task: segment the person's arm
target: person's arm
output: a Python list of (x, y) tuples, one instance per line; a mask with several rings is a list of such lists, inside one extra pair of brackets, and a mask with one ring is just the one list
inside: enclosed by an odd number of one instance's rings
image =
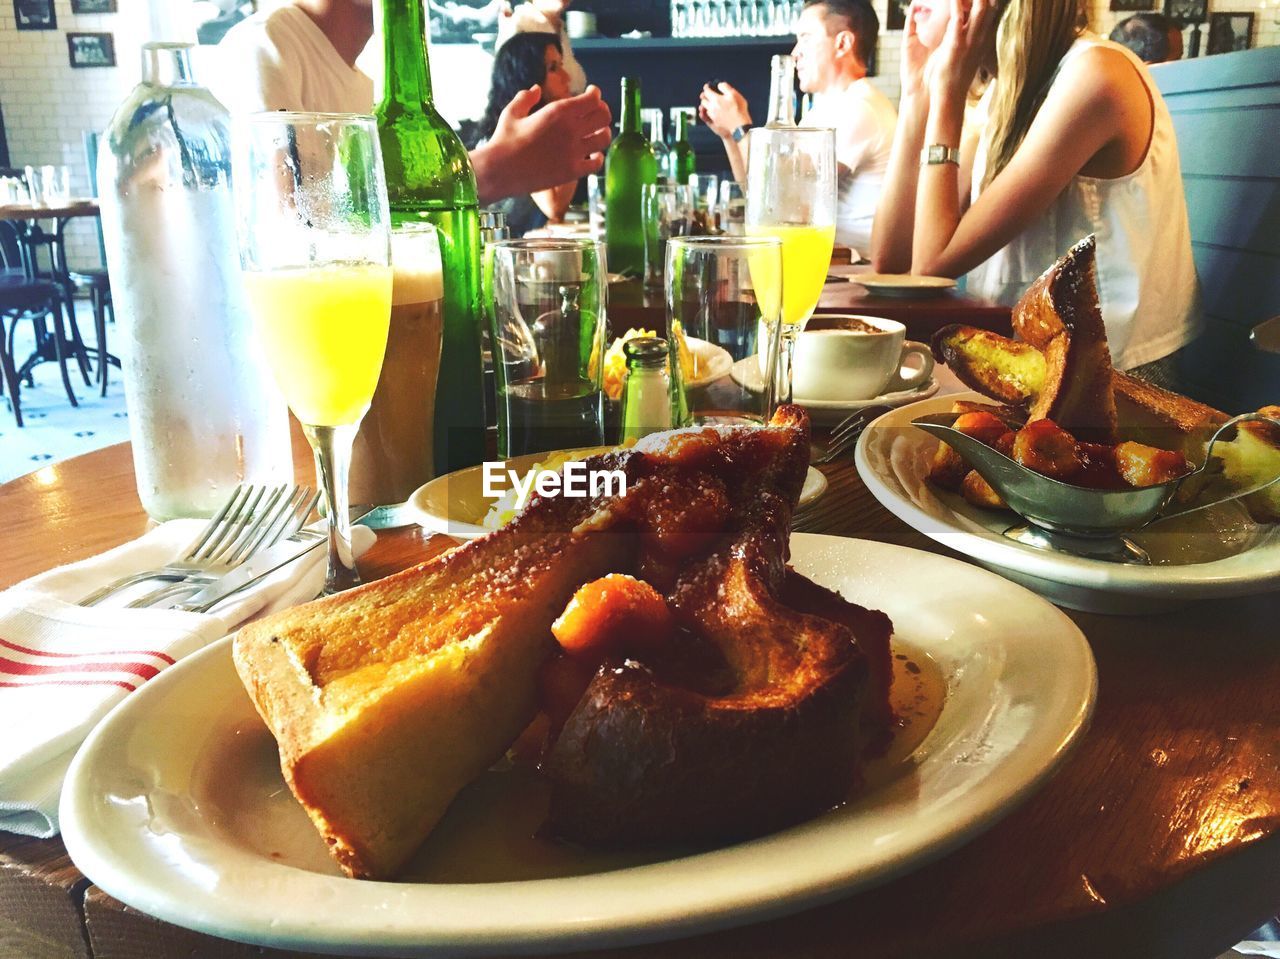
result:
[(866, 252), (877, 272), (906, 273), (911, 266), (920, 152), (923, 148), (929, 107), (925, 68), (930, 54), (916, 35), (914, 3), (906, 15), (901, 60), (901, 96), (890, 159), (872, 228), (871, 249)]
[(535, 193), (565, 184), (600, 170), (611, 138), (609, 110), (594, 85), (578, 96), (554, 102), (530, 114), (540, 99), (540, 90), (537, 85), (516, 95), (504, 110), (489, 141), (469, 152), (476, 178), (481, 206), (510, 196)]
[(746, 183), (748, 154), (746, 141), (738, 142), (733, 139), (732, 132), (742, 126), (748, 126), (752, 123), (746, 100), (731, 84), (720, 82), (715, 88), (705, 84), (700, 95), (699, 116), (703, 121), (721, 140), (735, 180), (740, 183)]
[(571, 203), (578, 184), (578, 180), (573, 180), (555, 187), (536, 192), (531, 197), (536, 206), (547, 216), (549, 222), (554, 223), (561, 222)]
[[(1138, 134), (1149, 135), (1149, 125), (1139, 130), (1149, 97), (1143, 83), (1121, 53), (1099, 47), (1081, 54), (1064, 67), (1014, 156), (966, 212), (960, 203), (959, 166), (948, 163), (927, 166), (921, 171), (917, 193), (912, 272), (956, 277), (978, 266), (1010, 242), (1043, 215), (1076, 175), (1104, 148)], [(983, 31), (995, 30), (992, 0), (975, 0), (968, 24), (952, 22), (939, 54), (943, 55), (932, 81), (926, 142), (959, 145), (966, 94), (976, 68), (976, 56), (969, 55), (984, 44)]]

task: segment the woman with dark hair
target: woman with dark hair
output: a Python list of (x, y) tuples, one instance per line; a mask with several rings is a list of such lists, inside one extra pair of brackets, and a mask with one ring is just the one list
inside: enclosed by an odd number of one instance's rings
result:
[[(570, 81), (564, 67), (559, 40), (556, 35), (547, 33), (518, 33), (498, 48), (493, 65), (491, 84), (486, 110), (479, 122), (464, 124), (462, 136), (469, 149), (485, 142), (493, 135), (502, 112), (517, 94), (537, 87), (542, 93), (537, 109), (570, 96)], [(561, 220), (571, 201), (577, 186), (576, 180), (529, 195), (512, 197), (495, 206), (507, 212), (507, 222), (514, 237), (547, 223)]]

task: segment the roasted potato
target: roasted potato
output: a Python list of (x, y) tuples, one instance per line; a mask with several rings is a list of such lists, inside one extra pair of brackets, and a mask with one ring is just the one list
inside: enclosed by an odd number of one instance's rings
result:
[(966, 501), (977, 507), (991, 509), (1006, 509), (1007, 505), (1001, 497), (976, 470), (969, 470), (961, 484), (961, 494)]
[(1127, 484), (1134, 487), (1145, 487), (1163, 484), (1191, 472), (1191, 467), (1183, 453), (1148, 446), (1127, 440), (1115, 446), (1115, 460), (1117, 469)]
[(926, 479), (931, 483), (950, 492), (959, 492), (964, 476), (971, 469), (963, 458), (952, 447), (945, 443), (940, 443), (936, 451)]
[(1015, 435), (1013, 446), (1013, 459), (1025, 467), (1043, 475), (1066, 482), (1082, 470), (1083, 465), (1074, 437), (1051, 420), (1043, 419), (1029, 423)]

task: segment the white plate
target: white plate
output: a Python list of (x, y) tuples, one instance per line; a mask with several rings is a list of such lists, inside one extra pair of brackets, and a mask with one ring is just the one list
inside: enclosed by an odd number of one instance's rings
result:
[[(429, 530), (466, 541), (473, 540), (492, 531), (480, 524), (496, 499), (483, 496), (483, 465), (456, 471), (432, 480), (415, 491), (405, 505), (418, 524)], [(828, 483), (825, 476), (813, 466), (808, 468), (797, 508), (808, 506), (825, 493)], [(506, 467), (522, 476), (537, 463), (547, 459), (552, 453), (538, 453), (514, 458), (506, 462)], [(583, 453), (606, 452), (614, 447), (601, 447)]]
[(940, 397), (892, 410), (873, 422), (859, 439), (854, 460), (860, 475), (875, 499), (909, 525), (938, 542), (968, 556), (1060, 604), (1087, 611), (1132, 614), (1163, 610), (1184, 600), (1247, 595), (1280, 588), (1280, 526), (1263, 527), (1252, 523), (1239, 505), (1227, 504), (1154, 526), (1130, 537), (1150, 552), (1159, 565), (1141, 566), (1118, 564), (1035, 549), (1004, 537), (1002, 532), (1019, 521), (1012, 512), (983, 510), (969, 505), (961, 497), (937, 491), (923, 480), (939, 441), (909, 424), (923, 414), (947, 411), (957, 398), (991, 402), (975, 392)]
[(728, 374), (734, 365), (733, 357), (727, 350), (708, 341), (694, 337), (686, 337), (686, 342), (695, 364), (695, 375), (685, 382), (685, 388), (695, 388), (704, 386)]
[(93, 883), (136, 909), (200, 932), (281, 948), (363, 955), (465, 955), (609, 947), (680, 937), (791, 913), (887, 879), (949, 850), (1008, 812), (1055, 768), (1087, 724), (1096, 689), (1095, 667), (1086, 641), (1066, 615), (1021, 588), (967, 563), (892, 545), (799, 533), (791, 539), (795, 567), (857, 602), (883, 609), (895, 620), (897, 649), (939, 671), (946, 688), (946, 704), (928, 737), (884, 785), (804, 824), (766, 837), (699, 854), (568, 877), (505, 882), (364, 882), (342, 878), (281, 779), (273, 743), (236, 678), (226, 639), (184, 660), (129, 697), (93, 731), (72, 764), (62, 796), (61, 820), (67, 851)]
[[(813, 420), (820, 423), (833, 422), (856, 410), (878, 405), (895, 407), (931, 397), (939, 391), (939, 382), (931, 376), (923, 385), (913, 388), (889, 391), (879, 396), (868, 399), (854, 400), (831, 400), (811, 399), (799, 396), (793, 398), (793, 402), (809, 411)], [(736, 383), (753, 392), (763, 392), (764, 382), (757, 357), (751, 356), (733, 364), (731, 375)], [(901, 384), (901, 380), (896, 380), (889, 385)], [(910, 372), (915, 373), (915, 369), (903, 367)]]
[(849, 276), (850, 281), (863, 286), (875, 294), (894, 297), (913, 297), (934, 296), (955, 288), (957, 281), (951, 278), (919, 275), (901, 274), (862, 273)]

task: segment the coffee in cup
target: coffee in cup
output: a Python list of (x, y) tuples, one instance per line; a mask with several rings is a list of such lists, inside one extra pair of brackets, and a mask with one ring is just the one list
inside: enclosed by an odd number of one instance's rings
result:
[[(793, 393), (798, 401), (858, 401), (923, 386), (932, 374), (934, 362), (929, 346), (905, 339), (905, 326), (897, 321), (871, 316), (826, 314), (809, 317), (796, 337), (793, 358)], [(909, 358), (919, 356), (918, 362), (909, 365)]]

